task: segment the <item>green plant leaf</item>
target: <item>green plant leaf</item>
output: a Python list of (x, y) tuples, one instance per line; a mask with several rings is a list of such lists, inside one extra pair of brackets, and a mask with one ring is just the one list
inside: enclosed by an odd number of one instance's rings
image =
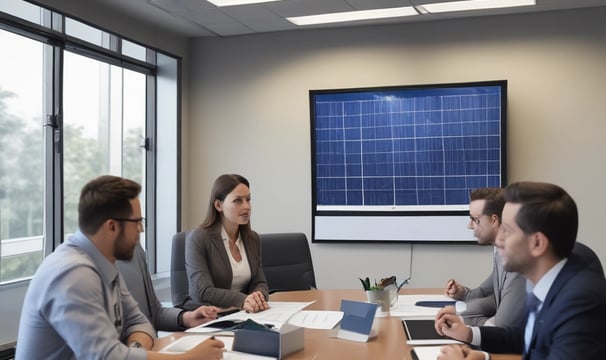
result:
[(364, 278), (366, 279), (359, 278), (363, 286), (364, 290), (368, 290), (370, 287), (370, 281), (368, 277)]

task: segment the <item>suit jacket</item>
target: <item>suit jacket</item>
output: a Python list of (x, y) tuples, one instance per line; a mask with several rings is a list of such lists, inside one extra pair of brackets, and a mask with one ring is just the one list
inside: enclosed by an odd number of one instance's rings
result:
[[(537, 316), (528, 353), (524, 355), (524, 360), (561, 359), (601, 359), (606, 353), (606, 328), (603, 323), (606, 318), (606, 281), (597, 257), (592, 260), (574, 251), (553, 283)], [(482, 349), (493, 353), (522, 353), (524, 348), (525, 321), (518, 325), (506, 328), (490, 327), (480, 327)]]
[(189, 290), (190, 296), (195, 303), (209, 304), (221, 307), (227, 307), (232, 306), (241, 307), (247, 295), (255, 291), (261, 291), (268, 300), (268, 288), (267, 281), (262, 268), (260, 240), (258, 234), (254, 232), (250, 238), (242, 238), (251, 271), (251, 279), (244, 292), (230, 290), (233, 278), (232, 268), (221, 235), (221, 224), (209, 229), (197, 228), (188, 233), (185, 246), (185, 265), (189, 280)]
[(158, 331), (175, 331), (182, 330), (178, 325), (177, 319), (179, 314), (183, 310), (176, 308), (163, 307), (156, 295), (147, 265), (146, 256), (145, 252), (139, 243), (135, 249), (132, 260), (117, 260), (116, 263), (125, 282), (128, 289), (137, 302), (141, 311)]
[(485, 281), (478, 287), (469, 291), (464, 300), (468, 309), (461, 313), (467, 325), (484, 325), (486, 321), (490, 319), (495, 326), (507, 326), (521, 322), (525, 320), (526, 310), (524, 305), (525, 297), (525, 279), (518, 273), (507, 272), (503, 269), (501, 257), (495, 252), (494, 256), (493, 271)]

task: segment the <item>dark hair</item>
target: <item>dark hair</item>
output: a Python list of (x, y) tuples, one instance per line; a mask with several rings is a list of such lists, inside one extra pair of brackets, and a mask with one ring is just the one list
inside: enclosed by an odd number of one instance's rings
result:
[(105, 221), (111, 218), (127, 218), (131, 215), (133, 210), (129, 201), (138, 197), (142, 187), (137, 183), (128, 179), (109, 175), (105, 175), (92, 180), (85, 185), (81, 191), (78, 207), (78, 222), (80, 230), (87, 235), (93, 235)]
[(485, 188), (478, 188), (471, 191), (470, 196), (470, 201), (481, 200), (485, 200), (485, 202), (482, 214), (490, 216), (495, 215), (497, 216), (499, 223), (501, 223), (501, 217), (505, 202), (503, 195), (503, 189), (496, 187), (487, 187)]
[[(225, 174), (218, 177), (215, 181), (211, 190), (206, 216), (201, 225), (199, 226), (202, 228), (209, 228), (213, 227), (221, 222), (221, 216), (214, 205), (215, 200), (224, 201), (227, 196), (240, 184), (243, 184), (250, 188), (250, 184), (246, 178), (237, 174)], [(252, 231), (250, 221), (248, 223), (240, 226), (240, 233), (245, 235), (245, 237), (249, 237)]]
[(578, 229), (578, 212), (576, 204), (570, 195), (562, 188), (553, 184), (537, 182), (517, 182), (506, 187), (504, 196), (506, 202), (522, 205), (515, 219), (516, 223), (524, 233), (528, 235), (537, 232), (543, 233), (548, 239), (555, 255), (560, 258), (568, 257), (571, 253), (575, 243)]

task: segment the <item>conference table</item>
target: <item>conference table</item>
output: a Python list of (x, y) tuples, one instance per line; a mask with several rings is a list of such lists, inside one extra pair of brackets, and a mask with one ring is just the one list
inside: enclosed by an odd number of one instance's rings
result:
[[(365, 343), (350, 341), (328, 336), (330, 330), (304, 329), (304, 348), (285, 357), (285, 360), (380, 360), (412, 360), (411, 353), (411, 348), (406, 342), (406, 337), (400, 317), (376, 317), (378, 334)], [(362, 301), (366, 301), (366, 296), (363, 290), (315, 290), (280, 292), (270, 295), (270, 301), (289, 302), (313, 302), (304, 310), (339, 310), (342, 299)], [(156, 351), (188, 333), (174, 333), (174, 334), (158, 339), (154, 347)], [(440, 294), (442, 289), (400, 289), (400, 295), (431, 294)], [(491, 355), (491, 360), (520, 360), (520, 355), (496, 355)]]

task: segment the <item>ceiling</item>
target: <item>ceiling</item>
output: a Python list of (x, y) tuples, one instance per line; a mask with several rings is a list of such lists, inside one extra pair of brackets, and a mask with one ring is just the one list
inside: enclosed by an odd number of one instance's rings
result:
[(425, 21), (435, 21), (456, 18), (525, 13), (582, 8), (587, 7), (606, 6), (606, 0), (536, 0), (537, 5), (513, 8), (423, 15), (397, 18), (323, 25), (299, 27), (289, 22), (285, 17), (309, 15), (331, 12), (337, 12), (417, 5), (422, 5), (428, 3), (445, 2), (453, 0), (287, 0), (248, 5), (233, 6), (220, 8), (204, 0), (96, 0), (97, 4), (138, 19), (187, 37), (224, 37), (267, 32), (310, 29), (324, 27), (339, 27)]

